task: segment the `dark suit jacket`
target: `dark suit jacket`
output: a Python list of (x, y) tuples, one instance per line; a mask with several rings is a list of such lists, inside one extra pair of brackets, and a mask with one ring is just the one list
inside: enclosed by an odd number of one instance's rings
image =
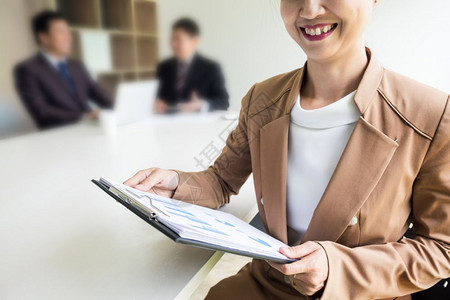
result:
[(176, 58), (171, 58), (164, 61), (159, 64), (157, 70), (157, 77), (160, 82), (158, 94), (158, 98), (164, 101), (171, 106), (189, 100), (192, 92), (195, 91), (201, 99), (208, 101), (210, 105), (209, 110), (226, 110), (229, 105), (228, 101), (229, 97), (225, 87), (225, 81), (219, 64), (200, 55), (196, 54), (190, 64), (188, 69), (184, 88), (179, 97), (177, 96), (176, 89), (177, 63)]
[(68, 67), (71, 78), (75, 86), (76, 93), (73, 93), (58, 71), (50, 64), (42, 54), (39, 54), (17, 65), (14, 70), (15, 81), (17, 91), (23, 103), (40, 129), (44, 129), (75, 122), (81, 119), (84, 114), (90, 110), (87, 103), (88, 99), (92, 100), (102, 107), (110, 107), (114, 104), (112, 98), (97, 85), (92, 79), (85, 68), (82, 63), (72, 60), (68, 60)]

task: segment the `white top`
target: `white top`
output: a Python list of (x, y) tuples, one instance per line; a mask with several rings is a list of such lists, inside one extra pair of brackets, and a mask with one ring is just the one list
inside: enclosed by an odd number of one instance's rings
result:
[(303, 109), (300, 104), (300, 94), (291, 112), (291, 119), (289, 131), (287, 179), (287, 220), (289, 240), (290, 244), (298, 243), (306, 230), (316, 207), (319, 202), (346, 145), (356, 123), (360, 116), (360, 112), (353, 99), (356, 90), (341, 99), (321, 108), (309, 110)]

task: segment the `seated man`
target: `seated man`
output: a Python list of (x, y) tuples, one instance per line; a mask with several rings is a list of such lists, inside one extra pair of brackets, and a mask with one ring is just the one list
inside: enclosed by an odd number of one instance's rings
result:
[(72, 43), (72, 36), (66, 19), (59, 12), (45, 11), (36, 15), (32, 21), (32, 27), (35, 38), (40, 47), (39, 53), (16, 66), (14, 72), (17, 91), (23, 103), (40, 129), (44, 129), (75, 122), (83, 118), (93, 119), (97, 117), (99, 111), (91, 108), (88, 103), (88, 99), (95, 101), (100, 107), (109, 107), (113, 106), (113, 101), (91, 78), (84, 66), (79, 62), (67, 58), (71, 51)]
[(158, 113), (164, 113), (174, 110), (186, 112), (224, 110), (228, 108), (229, 104), (228, 99), (229, 97), (225, 87), (225, 81), (219, 64), (208, 59), (202, 56), (196, 52), (199, 40), (199, 27), (193, 20), (185, 18), (177, 21), (172, 28), (171, 47), (174, 55), (175, 56), (160, 63), (157, 69), (157, 77), (160, 82), (158, 94), (158, 98), (155, 103), (154, 111)]

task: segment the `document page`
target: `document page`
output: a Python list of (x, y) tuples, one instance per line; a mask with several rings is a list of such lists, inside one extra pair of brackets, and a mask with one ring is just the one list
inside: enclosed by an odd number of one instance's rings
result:
[(233, 249), (282, 259), (287, 259), (284, 255), (279, 252), (279, 248), (287, 245), (234, 216), (228, 213), (164, 197), (154, 194), (143, 192), (121, 184), (113, 183), (103, 178), (103, 182), (107, 182), (113, 187), (134, 200), (139, 203), (139, 206), (147, 208), (147, 210), (156, 214), (156, 219), (177, 233), (180, 237)]

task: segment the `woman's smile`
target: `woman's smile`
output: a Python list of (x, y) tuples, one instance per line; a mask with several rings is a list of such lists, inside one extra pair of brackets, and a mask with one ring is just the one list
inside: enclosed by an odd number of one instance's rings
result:
[(336, 23), (330, 23), (326, 24), (322, 23), (321, 24), (311, 25), (300, 26), (299, 28), (305, 38), (310, 41), (317, 41), (325, 39), (333, 33), (338, 24)]

